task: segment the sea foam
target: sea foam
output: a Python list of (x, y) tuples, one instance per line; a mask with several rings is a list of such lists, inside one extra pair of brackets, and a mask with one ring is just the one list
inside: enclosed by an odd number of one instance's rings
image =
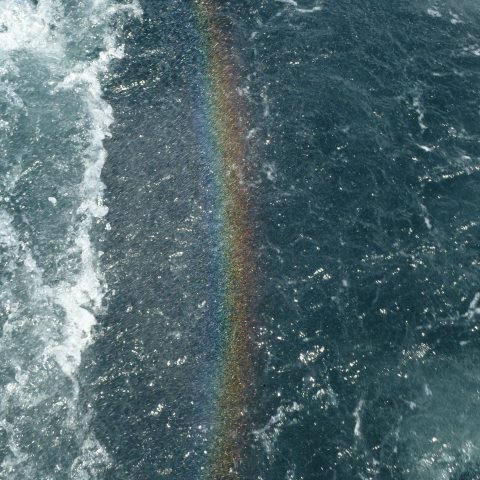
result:
[(0, 316), (0, 444), (0, 477), (12, 479), (66, 478), (79, 479), (98, 478), (109, 463), (108, 454), (89, 429), (92, 413), (79, 406), (80, 385), (78, 373), (84, 350), (92, 341), (96, 316), (102, 310), (105, 285), (93, 232), (94, 225), (101, 223), (108, 210), (103, 203), (102, 169), (107, 156), (103, 143), (113, 121), (112, 108), (103, 98), (101, 81), (113, 59), (120, 59), (124, 55), (120, 39), (122, 24), (130, 16), (142, 13), (137, 3), (121, 4), (108, 0), (90, 0), (81, 5), (65, 0), (40, 0), (37, 5), (27, 1), (1, 0), (0, 6), (0, 90), (6, 113), (0, 120), (0, 154), (2, 162), (2, 180), (0, 184), (0, 259), (1, 265)]

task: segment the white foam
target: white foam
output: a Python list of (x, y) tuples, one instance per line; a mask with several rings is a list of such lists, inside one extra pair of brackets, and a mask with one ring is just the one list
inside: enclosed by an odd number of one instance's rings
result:
[(297, 12), (302, 13), (312, 13), (323, 10), (323, 2), (319, 1), (315, 2), (315, 4), (310, 8), (303, 7), (295, 0), (276, 0), (277, 2), (286, 4), (292, 6)]
[(435, 150), (435, 147), (431, 147), (424, 145), (418, 144), (419, 148), (420, 148), (426, 152), (429, 153)]
[(415, 107), (418, 117), (418, 123), (423, 133), (428, 127), (425, 125), (424, 120), (425, 113), (422, 103), (421, 105), (421, 100), (420, 95), (418, 95), (414, 97), (413, 102), (413, 106)]
[(76, 229), (76, 237), (72, 253), (81, 254), (82, 270), (73, 282), (64, 283), (52, 289), (49, 295), (64, 309), (67, 319), (64, 330), (64, 341), (51, 350), (66, 375), (72, 377), (80, 364), (82, 352), (91, 341), (91, 331), (96, 322), (94, 314), (101, 307), (103, 296), (102, 276), (97, 267), (97, 255), (90, 239), (90, 231), (94, 219), (105, 216), (108, 210), (103, 204), (102, 195), (104, 188), (101, 178), (101, 172), (106, 159), (106, 152), (103, 147), (103, 140), (110, 135), (109, 128), (113, 121), (112, 108), (103, 100), (99, 75), (107, 71), (110, 60), (114, 58), (122, 58), (123, 49), (116, 46), (111, 38), (107, 40), (110, 49), (101, 53), (98, 59), (88, 64), (81, 63), (75, 66), (59, 85), (57, 89), (73, 90), (81, 88), (85, 91), (84, 101), (92, 123), (89, 148), (84, 154), (84, 176), (80, 189), (82, 200), (76, 211), (83, 219)]
[(90, 434), (85, 439), (82, 445), (81, 453), (75, 460), (72, 465), (69, 478), (72, 480), (95, 480), (100, 477), (101, 473), (110, 462), (110, 458), (104, 447), (102, 446), (94, 436)]
[(450, 22), (455, 25), (459, 24), (464, 23), (459, 16), (460, 15), (450, 12), (451, 17)]
[(282, 430), (282, 428), (285, 424), (288, 418), (288, 414), (298, 412), (302, 410), (303, 406), (294, 401), (291, 405), (282, 405), (278, 407), (276, 413), (269, 420), (265, 426), (253, 432), (254, 438), (257, 440), (261, 440), (267, 455), (271, 455), (274, 450), (275, 445)]
[(9, 52), (21, 50), (25, 50), (34, 51), (38, 54), (47, 55), (59, 58), (63, 55), (63, 43), (56, 33), (52, 31), (49, 20), (53, 18), (53, 2), (41, 2), (37, 8), (30, 2), (25, 0), (21, 1), (17, 0), (0, 0), (0, 25), (2, 29), (0, 32), (0, 52)]
[(437, 8), (428, 8), (427, 10), (427, 14), (435, 18), (441, 18), (442, 16), (440, 12), (439, 12)]
[(360, 399), (353, 413), (354, 419), (355, 417), (354, 436), (357, 438), (362, 438), (362, 430), (361, 432), (362, 422), (361, 415), (365, 402), (363, 399)]
[[(104, 186), (101, 180), (101, 172), (107, 156), (102, 142), (110, 135), (113, 114), (110, 105), (103, 99), (100, 78), (108, 69), (110, 62), (123, 56), (123, 49), (116, 41), (117, 34), (109, 26), (109, 19), (121, 12), (139, 15), (141, 11), (137, 2), (118, 5), (112, 0), (87, 0), (79, 11), (85, 18), (85, 25), (67, 24), (71, 20), (64, 15), (60, 0), (40, 0), (36, 8), (30, 1), (0, 0), (0, 76), (15, 70), (15, 59), (22, 54), (53, 73), (52, 86), (64, 77), (52, 90), (53, 97), (68, 91), (82, 100), (87, 119), (85, 135), (88, 146), (77, 153), (84, 166), (83, 180), (71, 197), (77, 198), (76, 215), (72, 215), (67, 241), (62, 240), (68, 248), (60, 253), (56, 263), (67, 265), (61, 277), (47, 275), (37, 264), (32, 250), (15, 229), (15, 218), (0, 209), (0, 242), (3, 263), (16, 279), (10, 288), (0, 293), (0, 306), (7, 315), (0, 341), (0, 360), (7, 358), (15, 377), (0, 389), (0, 426), (7, 432), (9, 453), (1, 466), (1, 473), (11, 480), (37, 478), (38, 460), (28, 453), (35, 441), (45, 445), (49, 433), (35, 425), (38, 419), (29, 417), (32, 407), (50, 402), (58, 393), (59, 384), (70, 385), (70, 390), (61, 392), (61, 399), (49, 408), (59, 408), (59, 418), (65, 415), (64, 402), (69, 412), (60, 431), (67, 437), (74, 435), (82, 448), (71, 468), (70, 479), (81, 480), (93, 479), (108, 461), (108, 455), (92, 434), (88, 434), (89, 417), (82, 415), (77, 406), (79, 387), (76, 375), (85, 349), (92, 341), (96, 314), (102, 310), (105, 283), (99, 264), (99, 255), (90, 236), (93, 224), (108, 212), (102, 201)], [(78, 59), (72, 58), (64, 32), (74, 28), (77, 36), (84, 36), (89, 32), (80, 30), (105, 21), (104, 36), (99, 39), (101, 52), (96, 59), (86, 60), (80, 51)], [(10, 104), (18, 109), (24, 108), (21, 96), (8, 83), (0, 83)], [(26, 173), (13, 165), (7, 180), (2, 182), (6, 192), (13, 191), (19, 178)], [(28, 443), (22, 442), (30, 428), (40, 436)], [(46, 199), (53, 205), (57, 205), (57, 198), (52, 196)], [(16, 417), (29, 419), (17, 423)]]
[(480, 307), (479, 309), (478, 305), (480, 302), (480, 292), (477, 292), (474, 296), (472, 300), (469, 305), (468, 311), (464, 314), (469, 320), (473, 319), (475, 315), (480, 314)]
[(430, 219), (428, 211), (425, 205), (424, 204), (420, 204), (420, 206), (423, 216), (426, 227), (427, 225), (428, 230), (432, 230), (433, 227)]

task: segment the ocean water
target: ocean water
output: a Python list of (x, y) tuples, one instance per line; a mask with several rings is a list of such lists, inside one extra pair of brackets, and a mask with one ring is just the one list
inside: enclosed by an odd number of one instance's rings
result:
[(472, 0), (0, 0), (0, 479), (11, 480), (354, 480), (474, 480), (480, 478), (480, 220), (480, 4)]

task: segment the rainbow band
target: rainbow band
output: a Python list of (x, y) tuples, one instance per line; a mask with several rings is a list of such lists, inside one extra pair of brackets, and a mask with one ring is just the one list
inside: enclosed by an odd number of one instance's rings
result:
[(217, 271), (216, 292), (220, 299), (218, 308), (212, 312), (220, 324), (221, 339), (218, 345), (218, 364), (216, 374), (216, 385), (211, 455), (203, 478), (218, 480), (238, 479), (239, 475), (237, 468), (245, 448), (246, 406), (253, 378), (251, 334), (252, 324), (251, 306), (254, 265), (252, 254), (252, 223), (249, 217), (251, 211), (247, 184), (246, 137), (245, 119), (242, 115), (237, 73), (229, 45), (229, 38), (215, 16), (215, 0), (192, 0), (200, 36), (201, 47), (203, 54), (203, 75), (206, 80), (203, 86), (203, 116), (208, 120), (202, 134), (204, 147), (208, 157), (210, 179), (208, 187), (213, 214), (211, 221), (215, 238), (218, 248), (215, 261)]

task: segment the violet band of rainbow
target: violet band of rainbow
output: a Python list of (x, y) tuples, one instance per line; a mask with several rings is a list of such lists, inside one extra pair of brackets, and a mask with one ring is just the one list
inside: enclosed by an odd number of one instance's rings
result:
[(218, 480), (239, 479), (238, 467), (245, 449), (246, 424), (247, 420), (246, 409), (253, 382), (252, 347), (251, 333), (253, 326), (252, 304), (254, 280), (253, 236), (248, 178), (246, 135), (246, 122), (238, 86), (238, 71), (233, 60), (228, 25), (221, 24), (216, 10), (217, 4), (212, 0), (192, 0), (203, 56), (203, 81), (199, 103), (204, 121), (199, 129), (206, 165), (206, 190), (207, 202), (211, 208), (210, 221), (213, 240), (216, 245), (212, 270), (215, 279), (213, 283), (217, 300), (217, 306), (209, 310), (219, 325), (220, 339), (217, 344), (218, 350), (214, 383), (215, 387), (212, 424), (211, 453), (202, 478)]

